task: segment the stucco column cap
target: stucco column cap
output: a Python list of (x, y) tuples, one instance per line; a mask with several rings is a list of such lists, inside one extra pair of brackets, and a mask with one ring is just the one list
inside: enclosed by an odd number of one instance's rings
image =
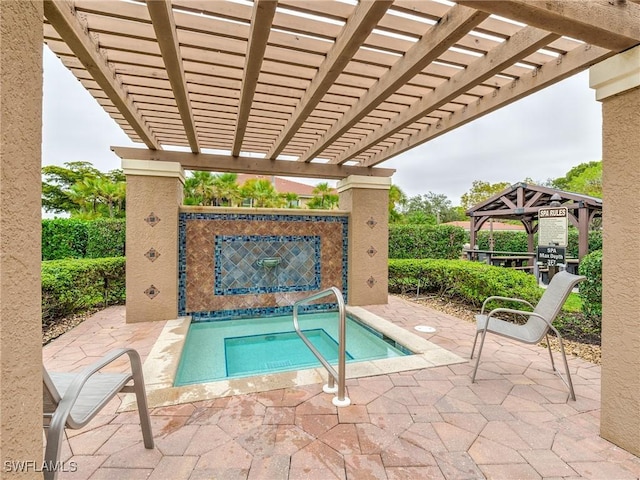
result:
[(337, 187), (338, 194), (344, 191), (355, 188), (385, 190), (389, 190), (391, 185), (391, 177), (379, 177), (355, 175), (352, 175), (338, 182)]
[(142, 160), (122, 159), (121, 165), (125, 175), (149, 176), (164, 177), (173, 177), (178, 178), (183, 185), (185, 181), (184, 171), (180, 163), (163, 161), (149, 160)]
[(609, 97), (640, 86), (640, 45), (609, 58), (591, 67), (589, 71), (589, 86), (596, 90), (596, 100), (601, 101)]

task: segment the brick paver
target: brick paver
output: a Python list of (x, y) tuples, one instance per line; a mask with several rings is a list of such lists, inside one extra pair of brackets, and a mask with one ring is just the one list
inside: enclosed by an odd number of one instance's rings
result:
[[(331, 396), (323, 393), (319, 385), (236, 396), (151, 409), (156, 449), (144, 450), (136, 412), (117, 413), (118, 399), (82, 431), (69, 431), (70, 443), (63, 448), (64, 460), (77, 462), (77, 472), (62, 472), (60, 479), (214, 479), (446, 479), (519, 479), (584, 478), (608, 480), (640, 479), (640, 459), (599, 437), (600, 368), (575, 357), (570, 359), (578, 401), (568, 401), (564, 384), (551, 372), (546, 349), (491, 338), (487, 340), (476, 384), (470, 382), (471, 363), (349, 380), (347, 389), (353, 405), (341, 410), (332, 405)], [(111, 307), (97, 314), (44, 348), (44, 363), (52, 370), (75, 371), (113, 348), (130, 345), (146, 357), (165, 323), (124, 324), (124, 307)], [(474, 326), (462, 320), (392, 296), (388, 305), (371, 306), (366, 309), (409, 330), (420, 324), (437, 327), (436, 333), (419, 335), (467, 359), (474, 336)]]

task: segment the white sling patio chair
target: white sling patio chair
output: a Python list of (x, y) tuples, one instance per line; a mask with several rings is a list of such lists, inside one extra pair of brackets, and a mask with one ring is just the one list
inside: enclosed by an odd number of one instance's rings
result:
[[(563, 271), (555, 274), (535, 308), (528, 302), (522, 299), (494, 296), (488, 298), (483, 302), (481, 313), (476, 316), (477, 329), (470, 358), (473, 359), (475, 349), (478, 336), (481, 337), (478, 353), (472, 376), (472, 383), (474, 383), (484, 342), (487, 332), (492, 333), (529, 344), (536, 344), (546, 337), (552, 368), (558, 375), (569, 389), (571, 400), (576, 399), (561, 335), (552, 324), (573, 288), (587, 277), (574, 275)], [(566, 380), (556, 369), (548, 337), (549, 328), (553, 331), (558, 339), (564, 363)], [(508, 308), (496, 308), (485, 314), (485, 308), (488, 302), (497, 300), (524, 303), (533, 311), (520, 310)], [(529, 318), (523, 326), (495, 317), (501, 313), (510, 313), (519, 314)]]
[[(88, 424), (112, 398), (120, 392), (135, 392), (144, 443), (146, 449), (153, 449), (154, 443), (148, 410), (140, 356), (134, 349), (122, 348), (112, 352), (79, 373), (49, 373), (43, 365), (43, 408), (44, 425), (47, 431), (46, 440), (44, 478), (48, 480), (53, 480), (57, 477), (60, 453), (65, 428), (78, 429)], [(99, 373), (101, 369), (125, 354), (129, 356), (131, 371), (126, 373)], [(127, 384), (133, 379), (133, 385)]]

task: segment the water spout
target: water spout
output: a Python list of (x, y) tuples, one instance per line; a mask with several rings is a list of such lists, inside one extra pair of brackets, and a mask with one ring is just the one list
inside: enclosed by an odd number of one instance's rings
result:
[(280, 265), (281, 261), (281, 257), (266, 257), (268, 258), (263, 258), (256, 261), (256, 265), (262, 268), (267, 269), (272, 269)]

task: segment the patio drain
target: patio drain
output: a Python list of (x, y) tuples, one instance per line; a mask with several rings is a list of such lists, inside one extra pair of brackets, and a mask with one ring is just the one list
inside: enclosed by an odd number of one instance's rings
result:
[(436, 332), (436, 328), (429, 326), (423, 325), (419, 325), (414, 327), (415, 330), (422, 333), (434, 333)]

